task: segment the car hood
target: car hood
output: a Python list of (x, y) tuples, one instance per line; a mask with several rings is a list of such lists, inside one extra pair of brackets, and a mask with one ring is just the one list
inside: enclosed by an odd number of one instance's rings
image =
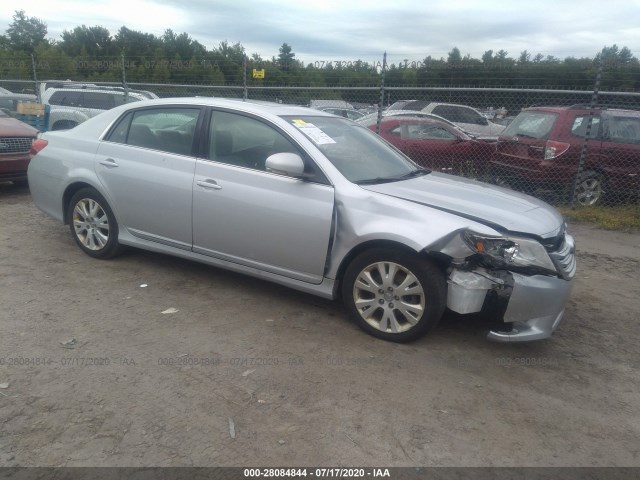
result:
[(527, 195), (484, 183), (444, 174), (434, 172), (427, 175), (404, 181), (362, 186), (366, 190), (402, 199), (424, 205), (477, 221), (498, 230), (530, 234), (542, 237), (550, 237), (558, 235), (562, 229), (565, 220), (554, 208), (542, 201)]
[(38, 130), (25, 123), (10, 117), (0, 117), (0, 137), (36, 137)]

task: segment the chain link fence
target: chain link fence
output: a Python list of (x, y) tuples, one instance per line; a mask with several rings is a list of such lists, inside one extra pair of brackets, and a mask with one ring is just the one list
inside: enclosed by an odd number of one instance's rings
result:
[[(313, 62), (293, 68), (278, 68), (244, 57), (222, 60), (159, 60), (124, 56), (120, 58), (42, 59), (18, 57), (0, 62), (0, 87), (19, 95), (0, 95), (0, 108), (11, 112), (24, 97), (51, 105), (48, 129), (67, 128), (117, 104), (153, 97), (189, 97), (196, 96), (259, 100), (315, 107), (353, 119), (377, 132), (420, 165), (430, 169), (494, 183), (532, 194), (556, 205), (594, 205), (638, 202), (640, 190), (640, 80), (636, 68), (598, 61), (583, 62), (569, 71), (562, 64), (555, 70), (566, 75), (561, 80), (535, 64), (517, 69), (498, 65), (486, 67), (402, 62), (388, 66), (385, 58), (380, 62)], [(407, 84), (442, 85), (438, 86), (403, 86)], [(72, 117), (59, 113), (73, 111)], [(565, 87), (573, 80), (573, 88)]]

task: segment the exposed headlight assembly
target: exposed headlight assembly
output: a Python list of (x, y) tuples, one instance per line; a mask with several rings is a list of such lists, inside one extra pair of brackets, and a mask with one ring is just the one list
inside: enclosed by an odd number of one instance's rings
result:
[(523, 237), (508, 236), (502, 237), (493, 237), (480, 234), (468, 230), (462, 233), (462, 237), (465, 243), (475, 252), (481, 255), (495, 267), (500, 268), (519, 267), (523, 268), (530, 267), (537, 267), (557, 273), (557, 269), (542, 244), (535, 240)]

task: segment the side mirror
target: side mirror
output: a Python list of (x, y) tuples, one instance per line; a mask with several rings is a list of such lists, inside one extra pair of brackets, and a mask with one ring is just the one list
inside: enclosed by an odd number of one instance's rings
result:
[(301, 178), (305, 176), (304, 171), (304, 163), (301, 157), (294, 153), (282, 152), (284, 153), (277, 153), (272, 155), (267, 158), (265, 164), (267, 171), (279, 174), (290, 176), (296, 178)]

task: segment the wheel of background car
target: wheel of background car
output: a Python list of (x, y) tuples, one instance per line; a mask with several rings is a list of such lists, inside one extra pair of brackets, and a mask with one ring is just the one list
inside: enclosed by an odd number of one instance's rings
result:
[(430, 261), (419, 256), (401, 251), (376, 248), (366, 251), (355, 258), (348, 267), (342, 283), (342, 296), (351, 316), (361, 328), (371, 335), (388, 341), (405, 342), (419, 338), (435, 326), (442, 316), (446, 305), (446, 283), (443, 273)]
[(120, 253), (121, 248), (118, 242), (118, 226), (112, 211), (107, 202), (102, 195), (92, 188), (84, 188), (75, 193), (68, 206), (68, 217), (73, 238), (81, 249), (90, 256), (103, 259), (110, 258)]
[(591, 206), (602, 202), (602, 198), (604, 194), (604, 190), (603, 186), (604, 178), (601, 174), (591, 170), (582, 172), (578, 180), (575, 195), (575, 199), (581, 206)]
[(513, 189), (513, 188), (510, 182), (502, 176), (497, 176), (493, 178), (493, 183), (496, 185), (504, 188)]
[(65, 120), (61, 120), (56, 122), (55, 123), (52, 127), (52, 130), (65, 130), (73, 128), (78, 125), (78, 123), (73, 121)]

